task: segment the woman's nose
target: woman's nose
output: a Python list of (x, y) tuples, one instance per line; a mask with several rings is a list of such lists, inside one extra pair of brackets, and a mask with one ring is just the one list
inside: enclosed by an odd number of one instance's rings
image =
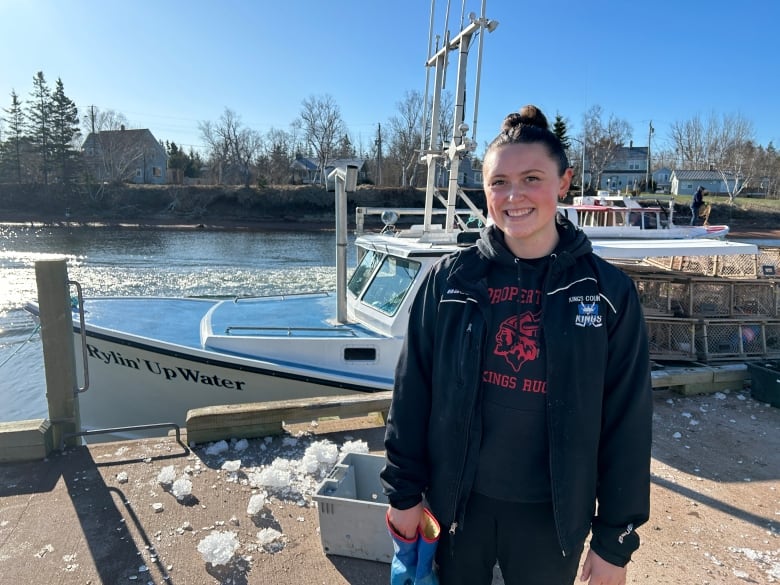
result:
[(520, 184), (515, 182), (510, 183), (507, 195), (508, 198), (517, 198), (523, 196), (523, 190)]

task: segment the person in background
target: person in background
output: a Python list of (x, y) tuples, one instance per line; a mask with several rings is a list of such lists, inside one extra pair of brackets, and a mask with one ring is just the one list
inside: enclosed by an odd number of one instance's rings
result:
[(700, 209), (704, 203), (703, 197), (704, 193), (704, 188), (700, 185), (697, 189), (692, 198), (690, 207), (691, 207), (692, 216), (691, 218), (690, 225), (696, 225), (696, 221), (699, 216)]
[(586, 235), (557, 213), (557, 201), (567, 194), (572, 175), (563, 147), (538, 108), (527, 106), (505, 118), (501, 131), (485, 152), (483, 171), (488, 210), (493, 223), (484, 229), (477, 243), (441, 259), (430, 272), (415, 299), (397, 369), (385, 437), (386, 463), (380, 474), (390, 504), (387, 517), (391, 534), (413, 540), (433, 514), (442, 529), (435, 560), (441, 585), (490, 585), (497, 561), (507, 585), (553, 585), (574, 583), (586, 537), (592, 536), (580, 579), (594, 585), (624, 585), (627, 565), (639, 544), (637, 530), (649, 517), (652, 398), (647, 338), (642, 310), (633, 282), (624, 272), (595, 255)]

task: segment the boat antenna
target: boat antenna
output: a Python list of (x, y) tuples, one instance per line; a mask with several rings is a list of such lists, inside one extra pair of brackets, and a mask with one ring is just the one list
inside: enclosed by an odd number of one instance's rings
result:
[[(421, 122), (421, 146), (420, 151), (421, 155), (426, 150), (425, 143), (428, 108), (428, 97), (430, 81), (430, 67), (426, 67), (426, 74), (425, 89), (423, 107), (423, 114)], [(426, 62), (431, 58), (432, 54), (433, 33), (435, 6), (435, 0), (431, 0), (431, 7), (428, 42), (428, 49)], [(438, 51), (438, 39), (436, 50)]]
[[(473, 36), (486, 27), (490, 33), (497, 27), (498, 21), (491, 21), (484, 17), (477, 18), (476, 14), (469, 14), (470, 23), (450, 40), (448, 31), (441, 48), (431, 55), (426, 63), (426, 67), (435, 67), (435, 80), (433, 91), (429, 148), (424, 151), (422, 158), (427, 164), (426, 196), (423, 223), (423, 232), (427, 234), (432, 231), (432, 209), (433, 199), (438, 198), (436, 181), (437, 163), (440, 158), (446, 158), (449, 166), (446, 205), (446, 214), (443, 227), (446, 234), (450, 234), (455, 228), (456, 205), (459, 189), (457, 178), (460, 160), (467, 152), (474, 150), (476, 144), (467, 138), (467, 134), (470, 129), (464, 122), (465, 116), (465, 94), (468, 52)], [(441, 144), (437, 124), (440, 113), (442, 92), (444, 87), (444, 77), (447, 67), (449, 51), (458, 51), (458, 56), (455, 97), (456, 97), (453, 125), (453, 133), (449, 144), (446, 148)], [(449, 17), (449, 1), (447, 11)]]
[[(472, 142), (476, 145), (478, 110), (481, 73), (483, 50), (484, 34), (484, 30), (480, 29), (478, 33), (479, 37), (478, 46), (478, 51), (476, 67), (473, 119), (472, 130)], [(482, 0), (481, 9), (480, 22), (488, 22), (486, 18), (486, 0)], [(490, 22), (486, 26), (491, 27)], [(496, 24), (490, 31), (495, 29)]]

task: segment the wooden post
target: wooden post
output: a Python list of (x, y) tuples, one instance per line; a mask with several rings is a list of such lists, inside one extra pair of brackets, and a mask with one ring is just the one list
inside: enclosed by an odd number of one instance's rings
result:
[[(64, 433), (80, 432), (80, 419), (76, 392), (77, 384), (73, 336), (73, 329), (66, 263), (65, 259), (35, 261), (35, 265), (46, 385), (49, 418), (53, 427), (53, 445), (61, 445)], [(64, 442), (70, 446), (81, 444), (77, 437)]]

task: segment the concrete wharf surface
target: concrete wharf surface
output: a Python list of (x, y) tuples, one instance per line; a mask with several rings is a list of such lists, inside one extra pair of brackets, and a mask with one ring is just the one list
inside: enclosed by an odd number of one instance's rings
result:
[[(233, 451), (210, 457), (201, 445), (190, 451), (170, 437), (72, 447), (43, 461), (0, 465), (0, 583), (122, 584), (269, 584), (290, 585), (333, 584), (370, 585), (389, 583), (389, 564), (323, 554), (316, 510), (308, 491), (273, 499), (266, 517), (256, 522), (245, 513), (251, 489), (219, 468), (224, 461), (239, 458)], [(655, 391), (652, 503), (651, 521), (639, 530), (644, 543), (629, 566), (628, 584), (732, 584), (780, 582), (780, 410), (755, 401), (745, 389), (709, 395), (684, 396), (667, 391)], [(381, 453), (383, 430), (375, 418), (321, 421), (319, 426), (301, 425), (287, 429), (291, 435), (305, 432), (295, 447), (283, 447), (284, 438), (253, 440), (240, 455), (242, 466), (255, 465), (291, 450), (299, 456), (305, 443), (327, 439), (341, 446), (346, 441), (365, 441), (371, 453)], [(196, 546), (213, 529), (235, 531), (241, 544), (232, 563), (214, 568), (204, 561)], [(178, 476), (188, 467), (193, 485), (191, 498), (181, 503), (156, 481), (161, 468), (174, 464)], [(283, 549), (264, 553), (257, 544), (256, 533), (268, 525), (286, 535)], [(154, 512), (153, 503), (163, 503), (164, 511)], [(120, 483), (118, 474), (127, 473), (128, 482)]]

